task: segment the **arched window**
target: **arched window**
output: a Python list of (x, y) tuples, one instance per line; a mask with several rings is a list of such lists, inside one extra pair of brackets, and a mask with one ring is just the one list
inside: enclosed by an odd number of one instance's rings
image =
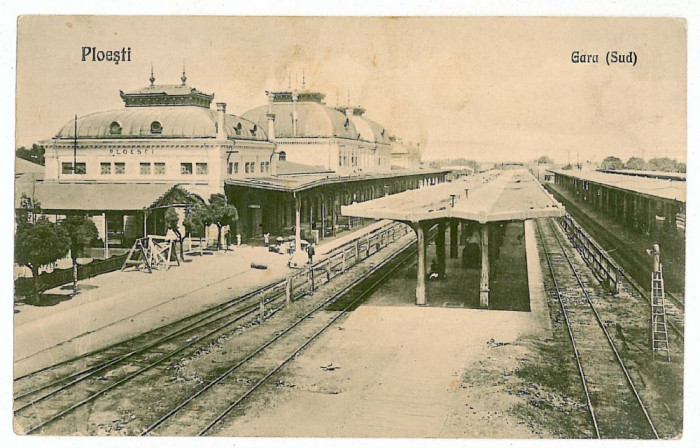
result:
[(122, 133), (122, 129), (121, 124), (115, 121), (110, 124), (110, 134), (113, 135), (119, 135)]
[(279, 161), (286, 161), (286, 153), (285, 151), (281, 151), (279, 154)]
[(151, 123), (150, 129), (152, 134), (161, 134), (162, 132), (162, 126), (160, 122), (156, 121), (155, 121)]

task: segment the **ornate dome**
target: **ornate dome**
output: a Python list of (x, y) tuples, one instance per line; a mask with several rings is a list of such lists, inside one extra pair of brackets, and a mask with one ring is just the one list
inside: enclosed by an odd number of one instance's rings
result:
[[(154, 107), (127, 107), (122, 109), (98, 112), (77, 117), (77, 138), (117, 139), (122, 138), (216, 138), (217, 111), (197, 106), (156, 106)], [(234, 115), (226, 114), (226, 128), (228, 139), (267, 140), (264, 127)], [(60, 129), (55, 138), (62, 139), (74, 139), (74, 120), (70, 120)]]
[[(358, 133), (352, 121), (339, 111), (313, 100), (306, 100), (300, 93), (300, 101), (294, 103), (290, 101), (276, 101), (272, 103), (272, 111), (275, 115), (275, 133), (277, 138), (302, 137), (336, 137), (358, 139)], [(257, 107), (246, 112), (241, 116), (267, 129), (267, 114), (270, 109), (269, 105)], [(297, 115), (297, 131), (294, 135), (293, 111), (296, 107)]]

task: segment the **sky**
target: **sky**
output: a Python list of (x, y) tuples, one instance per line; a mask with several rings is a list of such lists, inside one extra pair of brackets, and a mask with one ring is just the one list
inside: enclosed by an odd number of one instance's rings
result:
[[(16, 144), (27, 146), (52, 137), (74, 115), (124, 107), (118, 93), (147, 86), (152, 63), (157, 84), (179, 84), (184, 63), (188, 85), (215, 95), (215, 102), (227, 102), (227, 112), (239, 115), (266, 102), (264, 91), (305, 86), (326, 94), (326, 103), (362, 105), (368, 111), (364, 114), (406, 140), (422, 142), (425, 159), (461, 157), (483, 161), (529, 160), (547, 154), (557, 162), (599, 160), (612, 154), (625, 160), (632, 156), (686, 158), (686, 23), (683, 19), (495, 18), (360, 18), (25, 16), (18, 21)], [(122, 63), (81, 61), (83, 46), (104, 50), (131, 48), (131, 61)], [(604, 63), (607, 51), (636, 52), (637, 65)], [(571, 58), (573, 51), (598, 55), (598, 64), (573, 64)]]

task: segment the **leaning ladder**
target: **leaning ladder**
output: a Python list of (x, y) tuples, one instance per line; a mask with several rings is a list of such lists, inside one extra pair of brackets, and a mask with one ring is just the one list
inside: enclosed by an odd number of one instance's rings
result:
[(664, 285), (661, 265), (659, 265), (659, 270), (652, 273), (652, 295), (651, 300), (652, 316), (652, 356), (665, 351), (666, 360), (670, 361), (670, 354), (668, 338), (667, 323), (667, 318), (665, 310), (665, 300)]

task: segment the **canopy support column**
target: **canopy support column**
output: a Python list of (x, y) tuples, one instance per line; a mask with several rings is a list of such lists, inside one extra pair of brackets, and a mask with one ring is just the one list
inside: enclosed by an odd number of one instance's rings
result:
[(488, 224), (481, 224), (481, 272), (480, 295), (480, 307), (485, 308), (489, 308), (489, 266), (488, 243), (489, 232), (488, 229)]
[(416, 304), (419, 306), (425, 306), (427, 303), (425, 279), (425, 274), (426, 270), (425, 263), (425, 249), (426, 245), (425, 234), (425, 228), (423, 224), (419, 223), (411, 223), (410, 225), (415, 232), (417, 237), (417, 253), (418, 257), (417, 266)]

